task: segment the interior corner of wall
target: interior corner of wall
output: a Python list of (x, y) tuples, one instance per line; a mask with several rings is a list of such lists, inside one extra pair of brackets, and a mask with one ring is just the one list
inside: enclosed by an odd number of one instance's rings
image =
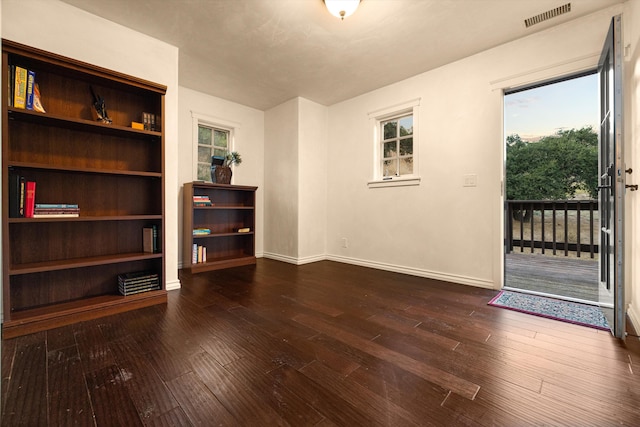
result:
[(635, 329), (636, 333), (640, 333), (640, 313), (636, 312), (636, 308), (633, 304), (629, 304), (627, 311), (627, 315), (629, 318), (634, 329)]

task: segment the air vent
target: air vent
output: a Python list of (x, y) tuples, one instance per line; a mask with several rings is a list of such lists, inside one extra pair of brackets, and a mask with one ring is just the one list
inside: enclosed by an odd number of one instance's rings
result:
[(558, 16), (571, 11), (571, 3), (566, 3), (568, 4), (563, 5), (551, 10), (542, 13), (524, 20), (525, 25), (527, 28), (531, 26), (542, 22)]

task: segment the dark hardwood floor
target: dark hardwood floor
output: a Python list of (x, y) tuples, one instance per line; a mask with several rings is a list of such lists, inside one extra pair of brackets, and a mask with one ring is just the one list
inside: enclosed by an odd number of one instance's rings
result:
[(2, 342), (2, 397), (4, 426), (136, 426), (228, 425), (233, 426), (373, 426), (433, 425), (438, 426), (636, 426), (640, 425), (640, 347), (637, 337), (628, 337), (626, 345), (601, 331), (491, 307), (486, 304), (497, 292), (327, 261), (298, 266), (260, 258), (257, 265), (182, 277), (182, 290), (169, 292), (169, 303)]

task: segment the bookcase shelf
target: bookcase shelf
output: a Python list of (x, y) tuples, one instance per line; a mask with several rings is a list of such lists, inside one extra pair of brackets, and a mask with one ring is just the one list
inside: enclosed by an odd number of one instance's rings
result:
[[(196, 273), (245, 265), (255, 264), (255, 194), (257, 187), (192, 182), (184, 184), (184, 222), (183, 267), (192, 273)], [(206, 247), (206, 262), (193, 262), (193, 245)], [(193, 196), (208, 196), (213, 206), (194, 206)], [(194, 235), (193, 230), (197, 228), (206, 228), (210, 230), (210, 234)], [(237, 232), (242, 228), (248, 228), (249, 232)]]
[[(11, 85), (2, 86), (2, 201), (4, 339), (138, 308), (166, 302), (164, 188), (164, 86), (3, 39), (2, 44), (2, 74), (9, 77), (11, 67), (22, 67), (34, 72), (46, 113), (14, 107)], [(9, 190), (9, 177), (15, 175), (36, 183), (35, 203), (58, 204), (78, 204), (80, 211), (79, 217), (34, 218), (10, 217), (9, 203), (17, 196)], [(122, 297), (118, 291), (118, 275), (140, 271), (158, 273), (160, 289)], [(92, 89), (104, 99), (112, 124), (107, 124), (94, 119)], [(153, 226), (157, 231), (157, 253), (143, 252), (143, 228)], [(141, 122), (143, 112), (155, 115), (156, 128), (152, 130), (132, 129), (131, 122)]]

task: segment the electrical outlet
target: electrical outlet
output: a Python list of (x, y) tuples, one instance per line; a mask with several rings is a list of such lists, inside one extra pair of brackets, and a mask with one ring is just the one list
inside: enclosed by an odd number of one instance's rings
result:
[(342, 248), (348, 248), (348, 239), (345, 237), (344, 237), (341, 239), (342, 243)]

